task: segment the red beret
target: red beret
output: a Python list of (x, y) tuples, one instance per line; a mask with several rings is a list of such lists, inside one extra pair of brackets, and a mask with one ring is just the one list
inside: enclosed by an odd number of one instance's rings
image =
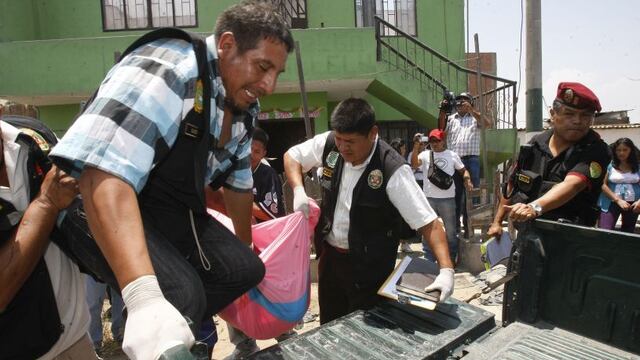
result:
[(588, 88), (583, 84), (572, 82), (561, 82), (558, 86), (556, 100), (565, 105), (578, 109), (589, 109), (597, 112), (601, 112), (601, 106), (598, 97)]

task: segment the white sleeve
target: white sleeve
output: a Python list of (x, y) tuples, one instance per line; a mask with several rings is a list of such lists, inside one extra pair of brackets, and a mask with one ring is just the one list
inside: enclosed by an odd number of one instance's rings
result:
[(418, 158), (421, 162), (420, 169), (422, 170), (424, 174), (428, 174), (428, 168), (430, 161), (430, 150), (423, 150), (418, 156)]
[(330, 132), (324, 132), (326, 133), (319, 134), (312, 138), (300, 144), (291, 147), (287, 152), (292, 159), (301, 164), (303, 172), (307, 172), (312, 168), (322, 166), (322, 157), (327, 138)]
[(416, 182), (413, 174), (409, 166), (405, 164), (400, 167), (396, 171), (390, 178), (386, 188), (387, 195), (392, 203), (398, 210), (403, 218), (412, 229), (416, 230), (430, 223), (438, 217), (429, 204), (425, 195)]
[(456, 170), (460, 170), (464, 168), (465, 167), (459, 155), (455, 152), (451, 151), (453, 160), (454, 167)]

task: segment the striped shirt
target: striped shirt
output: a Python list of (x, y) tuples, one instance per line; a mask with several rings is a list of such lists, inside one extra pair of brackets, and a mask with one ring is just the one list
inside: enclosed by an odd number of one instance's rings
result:
[(465, 116), (461, 116), (457, 113), (449, 116), (445, 130), (447, 134), (447, 144), (448, 148), (456, 153), (461, 157), (466, 156), (473, 155), (480, 156), (480, 132), (477, 121), (471, 114), (466, 114)]
[[(139, 193), (145, 185), (151, 171), (176, 141), (180, 125), (194, 105), (195, 85), (198, 74), (196, 58), (191, 44), (179, 39), (159, 39), (138, 48), (113, 67), (102, 82), (95, 99), (69, 129), (50, 154), (55, 163), (73, 177), (79, 177), (86, 166), (94, 167), (118, 177), (128, 183)], [(205, 183), (210, 183), (232, 165), (231, 158), (235, 155), (238, 160), (235, 169), (227, 179), (225, 186), (240, 192), (252, 191), (253, 183), (250, 162), (251, 141), (243, 121), (248, 115), (254, 122), (259, 110), (259, 104), (254, 104), (247, 112), (233, 117), (230, 140), (222, 147), (212, 146), (208, 156)], [(214, 145), (219, 141), (223, 124), (225, 90), (219, 72), (215, 38), (211, 36), (206, 39), (208, 59), (212, 74), (210, 131)]]

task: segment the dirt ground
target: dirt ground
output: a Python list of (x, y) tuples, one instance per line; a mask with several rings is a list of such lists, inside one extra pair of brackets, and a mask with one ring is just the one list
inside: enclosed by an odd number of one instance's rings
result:
[[(222, 319), (215, 317), (218, 339), (214, 349), (212, 359), (222, 359), (228, 355), (233, 351), (234, 347), (229, 341), (228, 332), (226, 324)], [(455, 290), (452, 297), (459, 300), (464, 301), (482, 289), (472, 283), (472, 278), (470, 274), (465, 272), (460, 272), (455, 275)], [(103, 323), (104, 335), (104, 345), (101, 355), (104, 360), (127, 360), (126, 356), (121, 350), (119, 346), (112, 338), (110, 332), (110, 322), (106, 318)], [(312, 283), (311, 290), (310, 312), (316, 316), (315, 320), (309, 323), (305, 323), (303, 328), (296, 331), (300, 334), (310, 330), (319, 326), (319, 309), (317, 299), (317, 283)], [(500, 324), (502, 307), (498, 305), (483, 306), (480, 301), (484, 296), (473, 300), (469, 304), (477, 306), (495, 314), (495, 321)], [(263, 349), (275, 344), (275, 340), (271, 339), (257, 342), (259, 347)], [(420, 244), (411, 244), (414, 254), (419, 253), (421, 249)], [(108, 306), (108, 302), (105, 302), (105, 311)]]

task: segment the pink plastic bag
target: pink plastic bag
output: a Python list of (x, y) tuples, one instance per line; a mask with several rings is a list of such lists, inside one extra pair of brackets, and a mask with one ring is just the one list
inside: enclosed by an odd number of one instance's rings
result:
[[(268, 339), (276, 337), (290, 330), (301, 320), (309, 306), (310, 288), (309, 250), (311, 237), (319, 218), (320, 208), (311, 200), (309, 219), (305, 219), (301, 212), (293, 213), (285, 217), (275, 219), (252, 226), (252, 233), (254, 248), (265, 265), (266, 271), (265, 276), (260, 284), (237, 299), (218, 314), (223, 319), (249, 336), (256, 339)], [(213, 217), (233, 231), (231, 220), (222, 214), (209, 210)]]

